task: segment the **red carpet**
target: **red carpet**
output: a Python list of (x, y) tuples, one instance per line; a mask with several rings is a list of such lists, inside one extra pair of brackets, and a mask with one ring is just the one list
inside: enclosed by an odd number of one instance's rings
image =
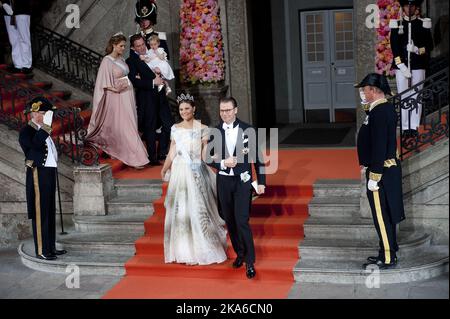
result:
[[(312, 197), (313, 183), (318, 179), (360, 179), (360, 174), (355, 150), (322, 150), (282, 150), (279, 154), (279, 166), (277, 174), (268, 176), (268, 194), (253, 201), (251, 224), (255, 240), (257, 277), (252, 280), (246, 279), (244, 267), (236, 270), (231, 265), (235, 255), (229, 243), (229, 261), (219, 265), (199, 266), (188, 266), (177, 264), (165, 264), (163, 253), (163, 238), (165, 210), (163, 205), (164, 197), (154, 202), (155, 214), (145, 222), (146, 235), (136, 242), (136, 256), (126, 263), (126, 276), (103, 297), (109, 299), (145, 298), (160, 299), (280, 299), (287, 297), (294, 281), (292, 270), (298, 260), (298, 245), (303, 236), (303, 224), (308, 215), (308, 204)], [(137, 178), (159, 178), (160, 168), (151, 168), (140, 171), (121, 167), (115, 169), (114, 178), (139, 179)], [(165, 192), (168, 185), (164, 185)]]

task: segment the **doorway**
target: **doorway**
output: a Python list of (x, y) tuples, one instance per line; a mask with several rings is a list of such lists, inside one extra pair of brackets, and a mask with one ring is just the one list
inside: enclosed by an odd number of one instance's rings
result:
[(327, 10), (300, 12), (300, 29), (302, 52), (303, 88), (305, 119), (306, 123), (356, 122), (356, 103), (354, 87), (355, 72), (354, 57), (354, 18), (352, 9), (341, 9), (339, 10)]

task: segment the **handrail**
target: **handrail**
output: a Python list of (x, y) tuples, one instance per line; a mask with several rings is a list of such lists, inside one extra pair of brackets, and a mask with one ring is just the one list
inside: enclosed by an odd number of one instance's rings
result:
[(32, 32), (32, 40), (33, 62), (36, 67), (43, 70), (53, 76), (82, 90), (92, 94), (94, 90), (97, 72), (103, 58), (102, 55), (70, 39), (47, 28), (37, 25)]
[(58, 108), (54, 115), (54, 122), (53, 127), (57, 128), (52, 136), (59, 154), (63, 154), (69, 157), (73, 163), (88, 165), (98, 165), (99, 159), (98, 151), (96, 147), (90, 143), (86, 142), (85, 138), (87, 134), (87, 130), (83, 119), (80, 115), (81, 109), (72, 106), (65, 101), (44, 91), (44, 90), (12, 74), (0, 69), (0, 123), (7, 125), (10, 128), (18, 131), (26, 125), (30, 119), (29, 115), (24, 114), (26, 103), (36, 97), (44, 95), (54, 105)]
[[(401, 147), (400, 156), (402, 160), (410, 153), (418, 153), (427, 145), (434, 145), (436, 141), (446, 136), (448, 138), (449, 134), (448, 129), (449, 81), (449, 67), (446, 68), (434, 74), (423, 81), (400, 93), (390, 98), (395, 107), (399, 115), (399, 122), (401, 137), (400, 141)], [(403, 114), (402, 110), (407, 110), (409, 124), (411, 121), (411, 114), (418, 111), (419, 106), (422, 106), (421, 127), (417, 136), (404, 136), (401, 123)]]

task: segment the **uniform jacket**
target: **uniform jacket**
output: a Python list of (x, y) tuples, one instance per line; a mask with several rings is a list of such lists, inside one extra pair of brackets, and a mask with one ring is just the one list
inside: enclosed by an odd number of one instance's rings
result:
[(397, 156), (397, 135), (396, 130), (398, 119), (394, 105), (385, 100), (380, 100), (368, 114), (366, 120), (358, 133), (357, 146), (359, 161), (360, 165), (367, 167), (368, 174), (368, 178), (378, 181), (385, 191), (387, 200), (390, 210), (393, 223), (398, 223), (405, 219), (404, 213), (402, 183), (402, 176), (401, 163)]
[[(419, 55), (411, 52), (411, 70), (427, 69), (430, 53), (433, 49), (433, 42), (431, 30), (423, 27), (423, 21), (418, 18), (412, 18), (412, 33), (412, 40), (417, 48), (419, 48)], [(403, 34), (399, 34), (399, 28), (392, 28), (391, 33), (390, 41), (394, 59), (393, 64), (393, 69), (398, 69), (397, 64), (403, 63), (408, 67), (408, 53), (407, 49), (408, 41), (408, 21), (403, 20)], [(400, 22), (396, 23), (400, 25)]]
[(20, 132), (19, 138), (19, 142), (23, 151), (25, 155), (25, 162), (26, 166), (30, 167), (44, 167), (47, 159), (48, 153), (48, 148), (46, 140), (50, 135), (51, 129), (44, 127), (38, 129), (37, 125), (31, 121), (30, 121), (28, 125), (23, 128)]

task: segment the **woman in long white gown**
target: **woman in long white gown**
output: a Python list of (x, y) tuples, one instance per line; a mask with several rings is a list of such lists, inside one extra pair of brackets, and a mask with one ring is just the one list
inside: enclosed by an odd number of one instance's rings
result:
[(179, 263), (191, 265), (205, 265), (224, 262), (227, 258), (226, 251), (227, 247), (225, 223), (219, 215), (218, 211), (216, 185), (216, 176), (202, 159), (202, 154), (207, 145), (209, 135), (208, 128), (194, 119), (195, 109), (193, 98), (188, 95), (181, 95), (178, 99), (180, 115), (184, 121), (172, 127), (171, 132), (171, 144), (169, 154), (163, 167), (161, 173), (163, 179), (169, 182), (165, 203), (166, 212), (165, 221), (164, 251), (166, 263)]

